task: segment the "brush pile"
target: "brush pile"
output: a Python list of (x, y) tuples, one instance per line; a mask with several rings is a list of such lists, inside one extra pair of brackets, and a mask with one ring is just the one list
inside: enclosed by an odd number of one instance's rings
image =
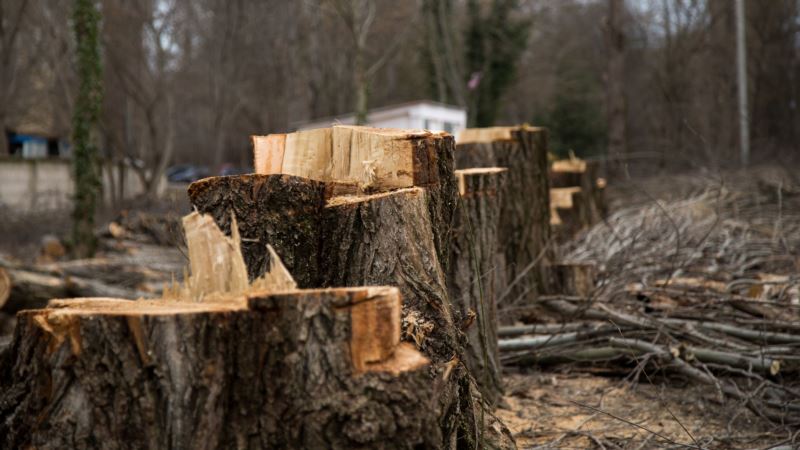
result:
[(724, 181), (703, 179), (684, 197), (657, 200), (644, 185), (635, 187), (650, 198), (640, 205), (620, 210), (561, 248), (562, 261), (596, 264), (599, 275), (596, 287), (588, 297), (556, 295), (540, 297), (534, 308), (505, 305), (505, 320), (523, 317), (527, 324), (501, 327), (499, 348), (505, 365), (548, 365), (565, 363), (627, 371), (634, 382), (661, 374), (680, 375), (691, 382), (707, 385), (718, 398), (734, 399), (763, 418), (787, 426), (800, 424), (800, 283), (797, 254), (800, 244), (800, 186), (783, 172), (773, 169), (733, 175)]

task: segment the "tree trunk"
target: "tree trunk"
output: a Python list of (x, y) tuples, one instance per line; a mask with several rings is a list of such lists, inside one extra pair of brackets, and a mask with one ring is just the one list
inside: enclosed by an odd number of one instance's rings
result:
[(497, 277), (498, 232), (501, 194), (507, 169), (489, 168), (460, 170), (456, 172), (460, 187), (461, 207), (454, 221), (454, 233), (448, 282), (449, 294), (456, 316), (456, 322), (466, 335), (465, 361), (486, 400), (494, 404), (502, 394), (501, 366), (497, 348), (497, 328), (496, 299), (499, 285)]
[(395, 288), (361, 288), (251, 295), (222, 302), (142, 301), (136, 302), (108, 299), (81, 299), (54, 302), (49, 309), (21, 313), (12, 345), (0, 357), (0, 445), (4, 448), (95, 448), (118, 449), (157, 448), (215, 449), (232, 448), (440, 448), (441, 434), (436, 424), (436, 385), (429, 380), (426, 359), (399, 341), (399, 296)]
[(459, 137), (456, 153), (456, 168), (505, 167), (509, 169), (505, 186), (501, 196), (500, 223), (498, 233), (500, 237), (499, 247), (505, 256), (504, 276), (508, 284), (500, 287), (501, 294), (498, 298), (498, 304), (530, 300), (540, 293), (547, 292), (545, 265), (552, 260), (549, 199), (549, 185), (547, 171), (547, 133), (545, 129), (520, 126), (470, 129), (464, 130)]
[(260, 174), (282, 174), (299, 176), (328, 183), (327, 197), (343, 194), (370, 194), (414, 186), (426, 188), (429, 212), (433, 221), (441, 225), (433, 237), (441, 266), (446, 270), (449, 257), (450, 231), (449, 223), (453, 216), (457, 198), (457, 188), (454, 176), (454, 141), (451, 135), (411, 130), (381, 129), (342, 125), (333, 127), (265, 136), (253, 136), (255, 171)]
[(226, 234), (230, 234), (231, 217), (236, 218), (242, 240), (242, 251), (251, 281), (267, 271), (269, 261), (266, 251), (267, 243), (273, 247), (297, 282), (300, 288), (317, 286), (317, 257), (319, 249), (321, 210), (324, 204), (325, 184), (319, 182), (293, 176), (279, 175), (241, 175), (237, 176), (207, 178), (191, 184), (188, 192), (191, 203), (201, 212), (212, 215), (215, 221)]
[(627, 130), (625, 90), (625, 31), (624, 26), (625, 0), (608, 0), (608, 15), (606, 21), (606, 39), (608, 47), (608, 62), (606, 78), (607, 88), (607, 112), (609, 145), (608, 150), (610, 156), (618, 158), (626, 153), (627, 142), (626, 138)]

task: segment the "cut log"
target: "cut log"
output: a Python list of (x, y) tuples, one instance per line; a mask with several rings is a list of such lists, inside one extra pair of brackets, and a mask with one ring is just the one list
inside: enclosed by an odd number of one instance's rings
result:
[(188, 191), (191, 202), (198, 211), (212, 215), (216, 223), (227, 235), (231, 234), (232, 216), (236, 219), (242, 242), (242, 252), (250, 281), (267, 272), (270, 263), (265, 245), (271, 244), (301, 288), (314, 287), (317, 283), (317, 257), (319, 250), (320, 212), (324, 204), (325, 185), (320, 182), (298, 177), (281, 175), (239, 175), (235, 176), (207, 178), (191, 184)]
[(215, 303), (148, 301), (132, 302), (116, 299), (56, 301), (47, 309), (21, 313), (13, 342), (0, 361), (0, 445), (4, 448), (96, 448), (101, 441), (104, 448), (340, 448), (439, 448), (441, 444), (434, 390), (427, 374), (425, 358), (411, 348), (399, 344), (399, 296), (394, 288), (360, 288), (246, 296)]
[(525, 126), (466, 129), (459, 135), (456, 153), (456, 168), (497, 167), (508, 167), (506, 186), (502, 194), (499, 234), (501, 251), (505, 253), (508, 288), (499, 301), (523, 300), (533, 298), (538, 293), (545, 292), (547, 279), (545, 265), (552, 260), (552, 252), (549, 245), (551, 233), (550, 225), (549, 186), (547, 172), (547, 133), (545, 129)]
[(43, 308), (51, 298), (83, 297), (112, 297), (128, 299), (135, 299), (147, 296), (149, 294), (137, 290), (110, 285), (93, 279), (59, 275), (29, 267), (25, 268), (16, 268), (8, 267), (4, 269), (10, 287), (7, 300), (1, 309), (5, 312), (13, 314), (24, 309)]
[(500, 199), (507, 168), (480, 168), (456, 171), (461, 201), (454, 223), (454, 235), (448, 279), (449, 293), (458, 324), (467, 337), (465, 349), (465, 361), (485, 399), (494, 404), (502, 394), (502, 383), (501, 368), (497, 346), (497, 304), (498, 286), (506, 286), (496, 266), (503, 266), (498, 249), (498, 231), (500, 208)]

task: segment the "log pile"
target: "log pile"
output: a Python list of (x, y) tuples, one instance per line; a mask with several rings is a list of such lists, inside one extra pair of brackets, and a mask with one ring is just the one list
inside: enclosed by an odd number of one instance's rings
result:
[[(664, 373), (708, 386), (716, 397), (733, 399), (767, 420), (789, 426), (800, 425), (800, 357), (797, 350), (800, 345), (800, 288), (793, 249), (800, 247), (800, 196), (761, 191), (751, 179), (728, 181), (725, 186), (706, 185), (700, 193), (689, 198), (670, 202), (658, 201), (623, 209), (561, 248), (566, 261), (597, 265), (597, 281), (591, 291), (539, 297), (536, 320), (499, 329), (502, 364), (514, 366), (566, 364), (616, 372), (627, 372), (633, 380), (651, 382), (654, 376)], [(498, 312), (516, 319), (533, 316), (519, 309)]]

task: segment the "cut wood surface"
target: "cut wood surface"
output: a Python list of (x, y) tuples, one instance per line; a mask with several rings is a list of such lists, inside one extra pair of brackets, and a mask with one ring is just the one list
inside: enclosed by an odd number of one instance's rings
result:
[(432, 162), (433, 141), (452, 138), (446, 135), (422, 130), (409, 130), (337, 125), (333, 127), (299, 131), (282, 135), (256, 136), (252, 137), (256, 174), (283, 174), (299, 176), (321, 181), (354, 184), (360, 187), (362, 192), (376, 191), (415, 186), (422, 186), (435, 182), (438, 177), (437, 168)]
[(457, 322), (467, 337), (465, 349), (465, 361), (486, 400), (494, 404), (502, 394), (502, 378), (500, 361), (497, 346), (497, 297), (501, 286), (505, 286), (501, 272), (495, 268), (503, 262), (499, 259), (497, 232), (500, 218), (500, 198), (507, 168), (475, 168), (455, 171), (459, 183), (460, 207), (454, 221), (454, 236), (448, 278), (450, 300), (457, 315)]
[(509, 289), (499, 301), (504, 302), (525, 301), (546, 290), (547, 277), (544, 267), (553, 257), (550, 247), (551, 231), (550, 226), (549, 185), (547, 171), (547, 133), (543, 128), (523, 126), (463, 130), (457, 140), (456, 167), (460, 169), (494, 167), (508, 167), (506, 186), (501, 196), (500, 248), (506, 259), (505, 275)]

